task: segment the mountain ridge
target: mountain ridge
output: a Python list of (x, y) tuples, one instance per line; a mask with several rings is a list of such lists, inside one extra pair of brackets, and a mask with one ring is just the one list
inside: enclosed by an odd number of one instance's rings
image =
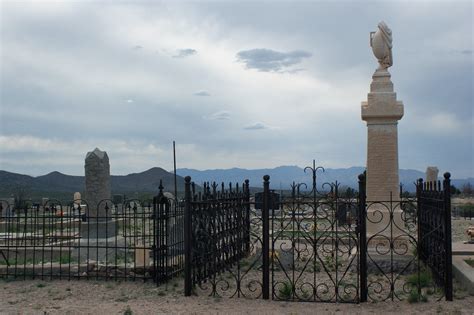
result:
[[(177, 181), (178, 191), (184, 191), (184, 176), (191, 176), (192, 181), (199, 185), (205, 182), (227, 182), (240, 183), (249, 178), (251, 187), (262, 187), (264, 175), (270, 175), (271, 189), (288, 189), (293, 182), (312, 184), (312, 173), (308, 169), (305, 173), (303, 168), (295, 165), (284, 165), (273, 168), (253, 169), (238, 168), (199, 170), (188, 168), (177, 169)], [(11, 195), (18, 185), (26, 186), (30, 189), (36, 191), (50, 191), (66, 193), (78, 191), (84, 191), (84, 176), (70, 175), (64, 174), (58, 171), (54, 171), (37, 177), (0, 170), (0, 195)], [(174, 191), (174, 174), (159, 167), (153, 167), (145, 171), (123, 175), (111, 175), (111, 183), (112, 193), (145, 192), (157, 192), (160, 180), (162, 180), (166, 191)], [(354, 166), (346, 168), (328, 168), (316, 171), (318, 188), (324, 183), (337, 181), (342, 185), (357, 189), (357, 177), (366, 169), (360, 166)], [(411, 169), (400, 169), (400, 181), (406, 190), (413, 192), (415, 188), (414, 184), (418, 178), (425, 178), (424, 172)], [(464, 179), (452, 179), (452, 184), (459, 188), (464, 184), (469, 182), (474, 186), (474, 177)]]
[[(312, 173), (308, 169), (305, 174), (304, 168), (296, 166), (280, 166), (272, 169), (243, 169), (239, 168), (200, 170), (185, 168), (177, 169), (177, 174), (184, 176), (191, 176), (191, 179), (198, 184), (205, 182), (241, 182), (248, 178), (252, 187), (262, 187), (263, 175), (270, 175), (270, 184), (273, 189), (288, 189), (293, 182), (300, 183), (304, 183), (308, 185), (312, 183)], [(318, 187), (327, 182), (334, 182), (337, 180), (340, 184), (357, 189), (358, 185), (358, 175), (365, 171), (365, 167), (359, 166), (353, 166), (346, 168), (325, 168), (324, 171), (318, 170), (316, 174)], [(411, 192), (415, 192), (415, 182), (420, 178), (425, 178), (425, 173), (414, 169), (399, 169), (400, 181), (403, 185), (403, 189)], [(452, 179), (452, 184), (459, 188), (464, 184), (468, 182), (474, 185), (474, 178), (468, 178), (464, 179)], [(442, 181), (442, 174), (438, 179)]]
[[(76, 192), (76, 191), (83, 192), (85, 184), (85, 176), (69, 175), (56, 171), (51, 172), (37, 177), (0, 170), (0, 194), (5, 195), (10, 195), (16, 190), (18, 186), (23, 186), (33, 191), (48, 191), (65, 193)], [(112, 193), (147, 192), (157, 192), (161, 180), (163, 181), (163, 185), (167, 191), (174, 191), (174, 175), (159, 167), (154, 167), (140, 173), (133, 173), (126, 175), (111, 175), (110, 179)], [(177, 180), (178, 188), (184, 187), (184, 178), (177, 176)]]

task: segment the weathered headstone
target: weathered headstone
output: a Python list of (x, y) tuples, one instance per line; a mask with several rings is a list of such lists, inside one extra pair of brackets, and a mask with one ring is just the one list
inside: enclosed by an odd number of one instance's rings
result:
[[(404, 113), (404, 107), (402, 102), (398, 101), (388, 69), (393, 64), (392, 55), (392, 32), (384, 22), (379, 22), (377, 31), (372, 33), (370, 42), (373, 52), (379, 63), (379, 66), (373, 75), (370, 90), (367, 101), (362, 102), (361, 112), (362, 120), (367, 122), (368, 135), (367, 154), (367, 170), (366, 185), (367, 201), (397, 201), (399, 189), (398, 142), (398, 134), (397, 125)], [(389, 224), (390, 214), (386, 207), (382, 205), (380, 207), (374, 206), (368, 209), (367, 217), (369, 218), (367, 228), (368, 234), (374, 234), (380, 231)], [(401, 211), (397, 209), (394, 213), (393, 223), (400, 227), (404, 226), (401, 216)], [(384, 230), (389, 236), (392, 231), (388, 229)]]
[(437, 167), (433, 166), (428, 166), (426, 170), (426, 182), (436, 182), (438, 179), (438, 175), (439, 171)]
[(73, 196), (74, 203), (78, 205), (82, 204), (81, 203), (81, 193), (79, 192), (75, 192)]
[(88, 216), (93, 217), (105, 217), (107, 214), (105, 208), (107, 201), (109, 202), (108, 206), (110, 207), (111, 190), (110, 187), (110, 170), (109, 159), (107, 153), (96, 148), (94, 151), (87, 153), (85, 161), (85, 198), (88, 204)]
[(109, 159), (107, 153), (96, 148), (94, 151), (87, 153), (85, 160), (85, 199), (87, 203), (86, 215), (88, 223), (81, 226), (81, 235), (84, 237), (95, 238), (106, 238), (115, 236), (117, 227), (111, 216), (111, 212), (113, 205), (111, 200), (110, 177), (110, 168)]

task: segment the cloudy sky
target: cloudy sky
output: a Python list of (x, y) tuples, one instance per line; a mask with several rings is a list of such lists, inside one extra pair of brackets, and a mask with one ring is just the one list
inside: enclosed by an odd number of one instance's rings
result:
[(390, 1), (238, 2), (114, 2), (110, 1), (58, 2), (19, 2), (1, 1), (0, 5), (1, 17), (0, 74), (0, 169), (34, 175), (40, 175), (56, 170), (69, 174), (82, 175), (85, 153), (97, 147), (108, 152), (113, 175), (140, 172), (154, 166), (172, 169), (172, 141), (176, 139), (178, 167), (205, 169), (238, 167), (249, 168), (269, 168), (281, 165), (309, 165), (314, 157), (319, 165), (334, 168), (366, 165), (366, 127), (360, 116), (360, 103), (366, 100), (372, 74), (378, 65), (369, 46), (369, 32), (376, 30), (377, 22), (384, 20), (392, 30), (394, 39), (392, 77), (398, 97), (405, 104), (405, 116), (399, 123), (399, 147), (400, 167), (423, 170), (429, 165), (437, 165), (441, 172), (448, 170), (457, 178), (474, 177), (473, 58), (473, 1)]

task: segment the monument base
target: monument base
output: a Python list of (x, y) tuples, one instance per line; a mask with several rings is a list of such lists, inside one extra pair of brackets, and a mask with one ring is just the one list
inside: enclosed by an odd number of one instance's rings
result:
[(80, 231), (80, 235), (82, 239), (105, 239), (117, 236), (118, 230), (118, 223), (114, 220), (94, 221), (90, 221), (81, 223)]
[(416, 248), (416, 244), (413, 243), (408, 235), (400, 235), (393, 237), (382, 235), (378, 235), (372, 236), (368, 235), (367, 242), (367, 270), (371, 273), (381, 273), (388, 274), (392, 273), (399, 274), (410, 274), (416, 271), (417, 265)]

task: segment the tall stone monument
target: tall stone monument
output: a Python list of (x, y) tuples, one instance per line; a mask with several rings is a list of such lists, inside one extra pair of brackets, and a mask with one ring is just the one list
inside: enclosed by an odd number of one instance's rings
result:
[(91, 238), (95, 237), (100, 238), (106, 238), (116, 235), (116, 225), (111, 216), (110, 212), (113, 207), (111, 199), (110, 176), (110, 170), (109, 159), (107, 153), (96, 148), (94, 151), (87, 153), (85, 160), (85, 200), (87, 203), (87, 208), (86, 212), (87, 222), (81, 226), (81, 235)]
[[(404, 108), (402, 101), (398, 101), (388, 68), (393, 65), (392, 52), (392, 32), (384, 22), (379, 22), (377, 31), (370, 34), (370, 44), (374, 54), (378, 61), (379, 65), (372, 77), (372, 81), (367, 101), (362, 102), (361, 111), (362, 120), (366, 121), (368, 133), (367, 154), (367, 174), (366, 183), (367, 201), (395, 201), (399, 200), (398, 136), (397, 126), (398, 122), (403, 116)], [(378, 207), (374, 205), (368, 208), (367, 218), (368, 216), (367, 230), (369, 235), (379, 232), (388, 225), (390, 216), (385, 206)], [(394, 223), (403, 226), (399, 209), (394, 215)], [(385, 233), (391, 233), (390, 229), (385, 229)]]
[(87, 153), (85, 160), (85, 199), (88, 204), (88, 216), (93, 217), (106, 217), (105, 206), (105, 202), (100, 202), (103, 200), (108, 200), (111, 198), (110, 179), (110, 165), (108, 156), (106, 152), (97, 148), (93, 151)]
[(438, 181), (438, 175), (439, 171), (437, 167), (435, 166), (428, 166), (426, 170), (426, 182), (434, 182)]

